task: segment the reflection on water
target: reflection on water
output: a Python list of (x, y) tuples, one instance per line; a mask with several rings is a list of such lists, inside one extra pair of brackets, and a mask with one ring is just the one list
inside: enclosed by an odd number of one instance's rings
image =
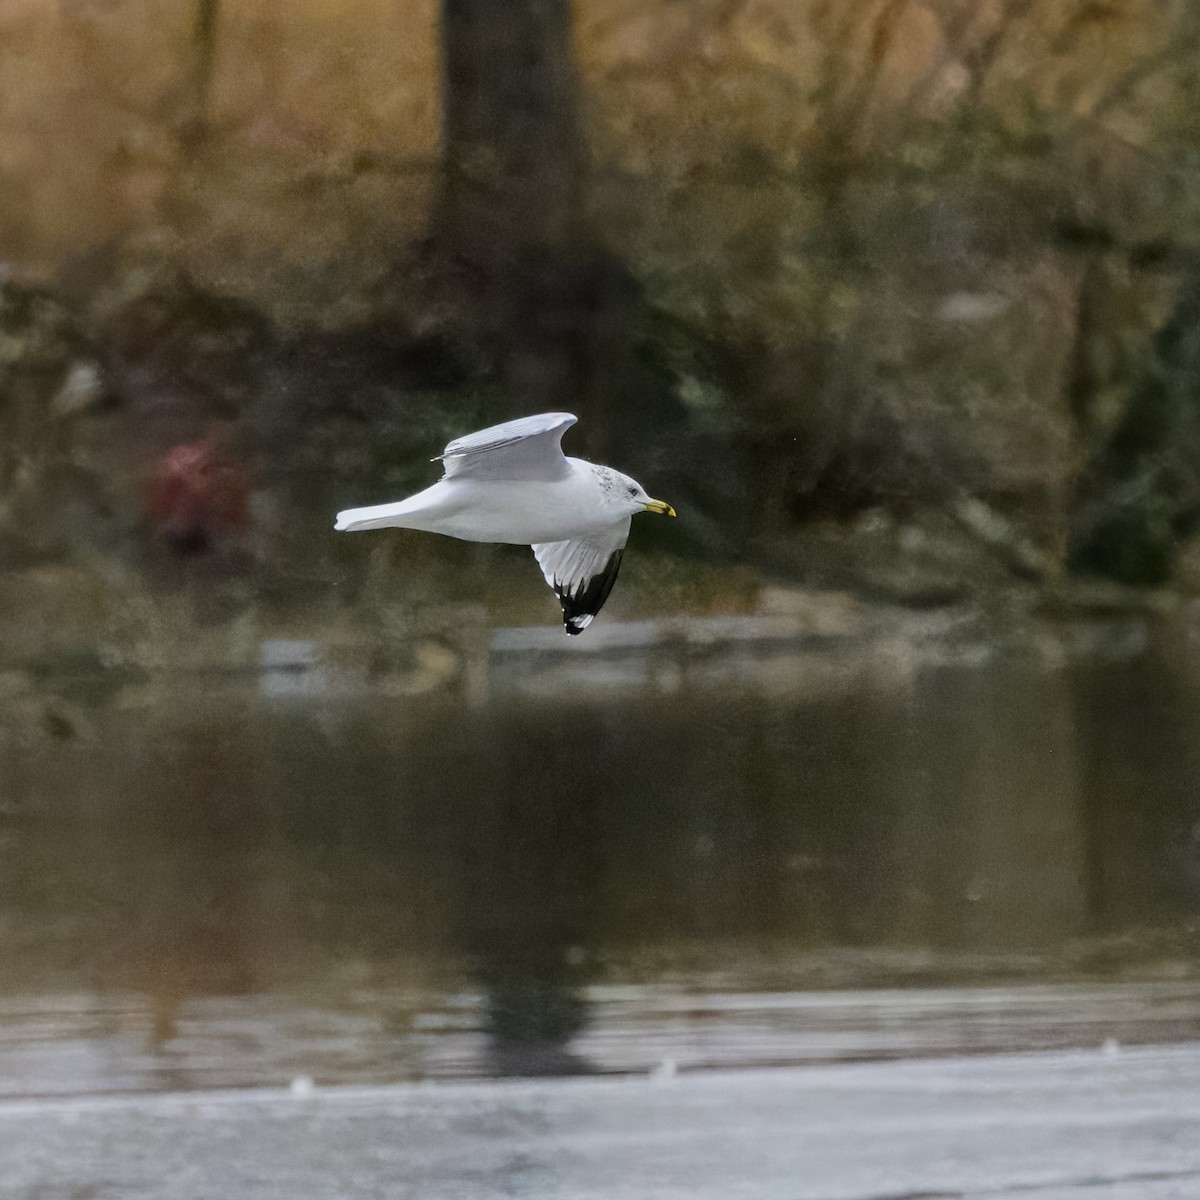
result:
[[(0, 827), (0, 1071), (6, 1092), (277, 1083), (303, 1073), (325, 1080), (420, 1078), (429, 1075), (643, 1069), (657, 1061), (720, 1063), (1084, 1042), (1098, 1035), (1188, 1037), (1200, 1030), (1200, 992), (1191, 985), (1194, 918), (1200, 909), (1200, 820), (1197, 667), (1186, 639), (1121, 660), (1050, 665), (1018, 650), (969, 656), (766, 698), (750, 689), (562, 689), (553, 697), (495, 691), (486, 704), (376, 697), (265, 699), (251, 688), (174, 687), (169, 704), (99, 714), (89, 736), (33, 746), (12, 737), (2, 744), (5, 794)], [(895, 992), (912, 985), (971, 984), (980, 991)]]

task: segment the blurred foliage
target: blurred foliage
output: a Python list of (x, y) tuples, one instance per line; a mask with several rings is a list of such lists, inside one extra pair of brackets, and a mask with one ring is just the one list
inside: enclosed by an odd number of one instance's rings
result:
[[(308, 532), (340, 504), (402, 492), (427, 478), (424, 459), (452, 434), (535, 407), (569, 407), (583, 417), (572, 449), (616, 460), (689, 508), (684, 543), (705, 560), (795, 571), (807, 529), (833, 521), (853, 541), (868, 514), (941, 532), (945, 518), (1021, 574), (1096, 573), (1133, 584), (1167, 584), (1194, 529), (1197, 483), (1196, 243), (1200, 237), (1200, 11), (1187, 0), (580, 0), (538, 25), (536, 5), (424, 0), (199, 0), (194, 5), (122, 0), (13, 0), (0, 14), (0, 252), (8, 262), (0, 322), (0, 548), (12, 563), (99, 557), (152, 573), (161, 567), (139, 505), (161, 454), (220, 429), (255, 477), (254, 527), (228, 561), (257, 564), (260, 594), (282, 595), (296, 577), (332, 589), (347, 550)], [(47, 496), (90, 516), (56, 522)], [(442, 79), (438, 38), (459, 66)], [(22, 307), (37, 303), (52, 315), (31, 324)], [(548, 168), (546, 147), (571, 148)]]

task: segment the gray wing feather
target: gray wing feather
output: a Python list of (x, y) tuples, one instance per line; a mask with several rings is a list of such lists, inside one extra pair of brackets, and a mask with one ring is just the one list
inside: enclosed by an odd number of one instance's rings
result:
[(573, 414), (557, 412), (535, 415), (500, 424), (451, 441), (440, 456), (444, 464), (445, 478), (469, 477), (483, 479), (542, 480), (552, 481), (566, 477), (571, 472), (560, 446), (563, 432), (577, 421)]
[(538, 544), (531, 546), (546, 581), (558, 596), (563, 611), (564, 625), (568, 634), (577, 635), (589, 625), (607, 599), (616, 580), (630, 528), (630, 517), (608, 530), (584, 539)]

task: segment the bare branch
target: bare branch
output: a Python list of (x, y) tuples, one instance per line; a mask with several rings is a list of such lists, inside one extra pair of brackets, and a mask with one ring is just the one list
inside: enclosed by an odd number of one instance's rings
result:
[(1006, 0), (1001, 15), (993, 27), (975, 48), (964, 55), (964, 64), (968, 69), (970, 80), (968, 95), (970, 100), (977, 101), (982, 93), (991, 69), (998, 58), (1013, 24), (1023, 19), (1033, 7), (1034, 0)]
[(1195, 37), (1182, 37), (1172, 41), (1156, 53), (1148, 56), (1132, 66), (1105, 92), (1091, 108), (1089, 115), (1094, 118), (1102, 117), (1130, 100), (1140, 85), (1162, 70), (1195, 55), (1200, 48)]
[[(848, 149), (856, 134), (861, 134), (864, 118), (875, 98), (880, 69), (893, 43), (900, 20), (913, 0), (887, 0), (876, 18), (868, 46), (866, 62), (842, 103), (831, 102), (834, 109), (827, 127), (827, 141), (842, 153)], [(853, 23), (859, 14), (849, 5), (838, 43), (845, 47), (852, 38)], [(827, 68), (830, 77), (844, 73), (846, 62), (834, 63), (831, 54)]]

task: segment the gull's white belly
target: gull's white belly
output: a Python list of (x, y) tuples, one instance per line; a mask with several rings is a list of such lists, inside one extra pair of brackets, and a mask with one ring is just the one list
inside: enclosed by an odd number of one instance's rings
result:
[(571, 539), (587, 535), (614, 522), (612, 516), (601, 506), (597, 488), (573, 479), (559, 483), (521, 482), (517, 487), (506, 487), (502, 481), (456, 480), (437, 485), (444, 493), (434, 499), (437, 507), (420, 527), (465, 540), (527, 545)]
[(588, 465), (570, 460), (571, 472), (565, 479), (552, 481), (457, 478), (445, 479), (404, 501), (339, 513), (340, 528), (400, 527), (439, 533), (464, 540), (529, 545), (584, 537), (614, 524), (622, 515), (607, 504), (596, 476)]

